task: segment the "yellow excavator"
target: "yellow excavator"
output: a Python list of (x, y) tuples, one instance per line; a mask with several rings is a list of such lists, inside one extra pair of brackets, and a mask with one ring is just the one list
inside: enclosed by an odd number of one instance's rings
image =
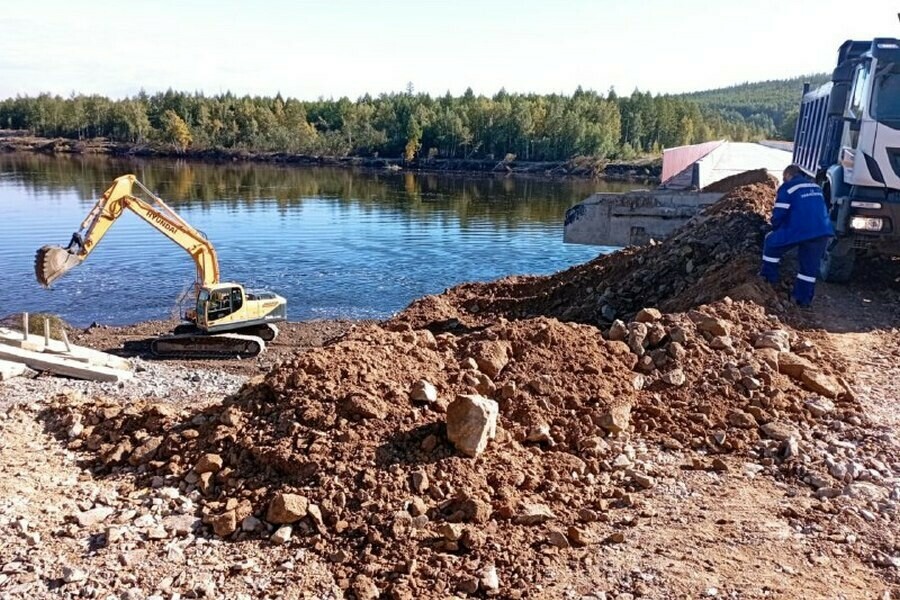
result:
[[(188, 358), (253, 357), (265, 350), (265, 342), (273, 340), (279, 334), (275, 323), (286, 321), (286, 300), (272, 291), (246, 290), (240, 284), (221, 282), (216, 252), (210, 241), (137, 180), (135, 175), (119, 176), (93, 207), (66, 248), (49, 244), (36, 251), (35, 272), (38, 282), (46, 287), (87, 258), (116, 220), (128, 209), (185, 250), (195, 262), (197, 273), (195, 285), (195, 306), (183, 316), (188, 323), (178, 326), (173, 334), (160, 337), (151, 342), (151, 350), (156, 356)], [(133, 195), (134, 187), (139, 188), (149, 200)]]

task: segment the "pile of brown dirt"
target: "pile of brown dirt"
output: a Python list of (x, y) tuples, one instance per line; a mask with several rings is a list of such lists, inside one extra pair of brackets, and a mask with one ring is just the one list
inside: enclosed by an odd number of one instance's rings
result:
[[(204, 519), (218, 535), (232, 539), (267, 537), (280, 523), (270, 507), (282, 493), (302, 496), (293, 531), (295, 542), (331, 561), (337, 580), (360, 598), (374, 597), (373, 588), (400, 598), (441, 597), (457, 592), (490, 592), (491, 582), (481, 576), (495, 568), (506, 596), (527, 595), (568, 558), (567, 548), (616, 542), (621, 534), (614, 511), (640, 503), (639, 494), (666, 473), (646, 470), (634, 462), (633, 434), (673, 449), (692, 448), (715, 454), (744, 450), (766, 437), (769, 424), (789, 429), (809, 417), (803, 402), (809, 395), (800, 371), (816, 372), (842, 397), (844, 392), (829, 373), (835, 366), (816, 358), (819, 368), (786, 350), (754, 349), (764, 337), (805, 350), (802, 341), (776, 326), (757, 305), (727, 300), (699, 311), (671, 316), (642, 311), (639, 322), (615, 324), (606, 340), (595, 327), (542, 318), (504, 322), (459, 337), (422, 330), (388, 331), (374, 325), (358, 328), (339, 341), (283, 364), (236, 396), (198, 413), (178, 412), (162, 404), (123, 408), (97, 400), (56, 412), (60, 432), (80, 419), (86, 429), (69, 447), (92, 452), (96, 473), (137, 472), (142, 482), (159, 475), (186, 491), (200, 490)], [(480, 394), (498, 400), (498, 435), (478, 458), (463, 457), (446, 438), (446, 405), (459, 394)], [(439, 392), (434, 402), (417, 402), (410, 393), (423, 378)], [(249, 517), (271, 522), (269, 531), (242, 531), (241, 523)], [(790, 376), (778, 370), (783, 361), (802, 366)], [(785, 441), (774, 438), (772, 452), (781, 457)], [(852, 402), (840, 402), (841, 410), (855, 411)], [(703, 460), (694, 468), (716, 468)]]
[[(767, 217), (771, 212), (774, 202), (774, 197), (777, 186), (776, 180), (767, 175), (762, 179), (749, 184), (738, 186), (728, 186), (726, 195), (719, 201), (705, 209), (702, 214), (708, 216), (717, 215), (739, 211), (748, 211)], [(724, 180), (718, 184), (724, 185), (729, 180)], [(745, 174), (742, 174), (734, 177), (740, 177)]]
[(389, 322), (388, 326), (426, 327), (435, 331), (481, 327), (500, 317), (518, 319), (544, 316), (604, 326), (616, 318), (629, 318), (644, 306), (655, 306), (667, 312), (678, 312), (728, 296), (768, 305), (776, 302), (771, 290), (756, 277), (765, 225), (775, 191), (774, 179), (735, 188), (702, 215), (660, 243), (640, 248), (628, 248), (547, 277), (511, 277), (494, 282), (462, 284), (436, 296), (428, 296), (414, 302)]
[[(685, 468), (722, 469), (709, 455), (737, 452), (754, 453), (792, 478), (799, 425), (814, 418), (808, 399), (824, 397), (835, 414), (857, 419), (859, 410), (837, 376), (842, 366), (754, 303), (721, 296), (741, 288), (757, 255), (763, 216), (752, 203), (773, 191), (771, 186), (757, 185), (735, 191), (708, 217), (661, 244), (610, 256), (555, 276), (465, 286), (418, 302), (384, 328), (373, 324), (355, 328), (338, 341), (282, 363), (240, 393), (202, 411), (179, 411), (162, 404), (122, 407), (99, 400), (54, 408), (48, 417), (54, 430), (71, 432), (76, 420), (85, 426), (68, 447), (87, 452), (97, 474), (135, 473), (142, 483), (158, 478), (198, 498), (205, 523), (227, 539), (267, 538), (285, 523), (291, 523), (294, 543), (331, 562), (338, 583), (359, 599), (438, 597), (454, 594), (532, 597), (570, 561), (572, 548), (620, 543), (627, 525), (616, 511), (640, 505), (640, 491), (653, 488), (668, 468), (641, 461), (634, 446), (652, 443), (676, 451), (700, 450)], [(500, 412), (495, 436), (475, 459), (463, 456), (447, 438), (448, 403), (468, 393), (496, 400)], [(454, 318), (471, 329), (458, 335), (427, 330), (452, 327)], [(635, 315), (631, 322), (601, 318), (605, 307), (613, 307), (616, 315)], [(593, 325), (559, 321), (553, 315), (576, 321), (611, 322), (605, 334)], [(683, 312), (637, 310), (657, 303)]]
[[(764, 308), (751, 302), (726, 300), (678, 315), (664, 315), (661, 321), (669, 332), (658, 349), (648, 346), (634, 368), (645, 375), (645, 391), (635, 408), (637, 428), (649, 439), (660, 441), (668, 448), (689, 448), (711, 454), (749, 451), (767, 436), (764, 425), (771, 422), (814, 423), (815, 419), (806, 402), (817, 395), (837, 400), (837, 406), (849, 416), (860, 413), (840, 375), (844, 364), (826, 347), (820, 347), (767, 314)], [(684, 374), (683, 384), (673, 386), (670, 375), (674, 369)], [(634, 325), (629, 323), (627, 336), (631, 336)]]
[[(270, 502), (279, 491), (301, 494), (320, 511), (298, 524), (301, 541), (334, 562), (337, 578), (351, 580), (354, 573), (369, 573), (381, 584), (418, 597), (458, 589), (460, 573), (475, 569), (446, 569), (448, 563), (466, 563), (498, 568), (504, 581), (524, 586), (542, 566), (539, 554), (521, 561), (521, 553), (544, 542), (545, 532), (520, 522), (531, 504), (550, 504), (559, 522), (575, 523), (580, 508), (603, 505), (612, 488), (595, 485), (610, 445), (600, 436), (611, 409), (628, 411), (637, 394), (631, 382), (630, 354), (590, 327), (541, 319), (503, 324), (461, 338), (422, 331), (390, 332), (375, 326), (358, 328), (338, 343), (308, 353), (273, 370), (264, 381), (199, 414), (175, 414), (165, 404), (125, 408), (100, 402), (87, 404), (77, 413), (87, 428), (70, 447), (93, 451), (99, 474), (137, 468), (142, 474), (169, 476), (204, 490), (203, 513), (221, 536), (245, 537), (234, 529), (251, 513), (266, 519)], [(499, 400), (501, 430), (488, 451), (475, 460), (458, 455), (446, 438), (444, 416), (447, 402), (462, 392), (487, 394)], [(410, 399), (412, 385), (424, 378), (438, 389), (438, 400), (424, 404)], [(215, 453), (223, 461), (212, 477), (198, 473), (202, 456)], [(525, 440), (534, 431), (547, 432), (538, 442)], [(73, 415), (68, 414), (60, 429), (70, 429)]]

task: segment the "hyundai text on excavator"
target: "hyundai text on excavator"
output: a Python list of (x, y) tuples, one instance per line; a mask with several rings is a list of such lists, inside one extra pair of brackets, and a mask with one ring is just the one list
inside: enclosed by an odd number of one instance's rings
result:
[[(150, 343), (153, 354), (161, 357), (204, 358), (256, 356), (265, 349), (265, 342), (274, 339), (278, 332), (274, 323), (286, 321), (286, 300), (273, 292), (246, 290), (240, 284), (221, 282), (216, 251), (210, 241), (137, 180), (135, 175), (119, 176), (93, 207), (66, 248), (49, 244), (36, 251), (35, 272), (38, 282), (46, 287), (87, 258), (116, 220), (128, 209), (186, 251), (195, 262), (197, 274), (195, 285), (195, 306), (183, 316), (188, 323), (178, 326), (173, 334), (157, 338)], [(148, 197), (149, 201), (132, 194), (136, 186)]]

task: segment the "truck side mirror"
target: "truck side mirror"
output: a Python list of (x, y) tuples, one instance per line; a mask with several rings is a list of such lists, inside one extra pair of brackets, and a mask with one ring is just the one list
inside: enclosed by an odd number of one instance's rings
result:
[(847, 83), (835, 83), (829, 98), (828, 109), (827, 115), (830, 117), (842, 116), (844, 112), (847, 102), (847, 97), (851, 86)]
[(845, 83), (849, 84), (851, 82), (854, 68), (856, 64), (856, 61), (847, 61), (838, 66), (832, 73), (832, 81), (836, 83)]

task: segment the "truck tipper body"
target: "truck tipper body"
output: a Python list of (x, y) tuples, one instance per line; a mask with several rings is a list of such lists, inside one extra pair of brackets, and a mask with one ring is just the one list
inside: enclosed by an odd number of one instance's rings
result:
[(858, 256), (862, 253), (900, 254), (900, 39), (877, 38), (869, 41), (848, 41), (841, 45), (831, 81), (814, 90), (804, 86), (795, 135), (793, 160), (822, 186), (836, 234), (822, 261), (821, 276), (828, 281), (845, 281), (851, 277)]

